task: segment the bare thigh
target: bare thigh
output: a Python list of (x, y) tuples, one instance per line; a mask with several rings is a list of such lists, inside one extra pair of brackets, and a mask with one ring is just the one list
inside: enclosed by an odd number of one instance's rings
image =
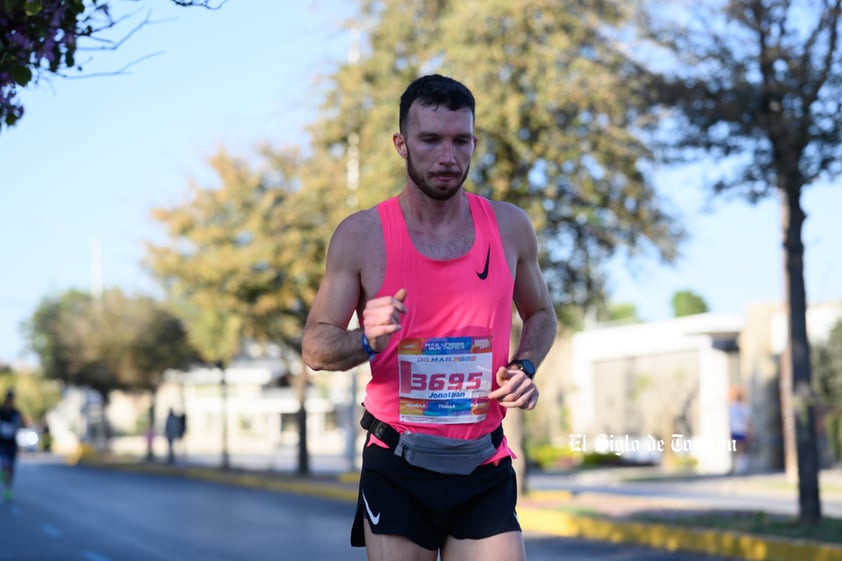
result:
[(374, 534), (371, 530), (369, 522), (365, 519), (364, 524), (365, 539), (367, 556), (369, 561), (436, 561), (439, 552), (428, 550), (401, 536)]
[(507, 532), (486, 538), (474, 540), (469, 539), (463, 540), (448, 538), (442, 553), (442, 561), (473, 561), (479, 559), (486, 561), (526, 561), (526, 557), (522, 532)]

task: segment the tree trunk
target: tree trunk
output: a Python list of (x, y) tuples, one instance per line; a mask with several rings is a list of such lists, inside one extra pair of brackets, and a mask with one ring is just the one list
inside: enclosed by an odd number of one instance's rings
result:
[(158, 390), (154, 389), (150, 391), (151, 400), (148, 412), (148, 417), (149, 425), (146, 434), (146, 461), (150, 462), (154, 461), (155, 418), (157, 391)]
[(784, 271), (786, 303), (788, 319), (787, 347), (782, 365), (782, 403), (785, 423), (790, 423), (790, 432), (794, 434), (796, 447), (799, 497), (799, 516), (801, 523), (811, 525), (820, 521), (821, 515), (818, 481), (818, 452), (816, 432), (809, 343), (806, 324), (806, 293), (804, 279), (802, 228), (805, 216), (800, 204), (800, 187), (790, 186), (782, 191), (782, 218), (785, 271)]
[(298, 465), (297, 474), (301, 476), (306, 476), (310, 475), (309, 456), (307, 438), (307, 419), (306, 400), (308, 381), (308, 374), (305, 366), (302, 365), (302, 371), (296, 378), (296, 387), (299, 404), (299, 408), (297, 414), (297, 419), (299, 436), (298, 455)]
[(230, 467), (229, 441), (228, 426), (228, 394), (226, 370), (226, 365), (221, 361), (216, 364), (220, 371), (220, 386), (221, 408), (221, 468), (227, 471)]

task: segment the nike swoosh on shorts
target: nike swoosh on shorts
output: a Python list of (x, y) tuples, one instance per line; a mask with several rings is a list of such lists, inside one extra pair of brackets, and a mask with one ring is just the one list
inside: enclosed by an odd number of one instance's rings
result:
[(378, 525), (379, 523), (381, 513), (374, 515), (366, 498), (363, 492), (362, 496), (365, 507), (369, 517), (369, 519), (372, 525)]

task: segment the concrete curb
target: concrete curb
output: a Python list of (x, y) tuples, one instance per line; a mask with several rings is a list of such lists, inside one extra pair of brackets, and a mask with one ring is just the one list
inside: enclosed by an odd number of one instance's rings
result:
[(532, 508), (518, 508), (518, 517), (523, 527), (531, 531), (564, 537), (572, 537), (619, 543), (629, 543), (673, 551), (683, 551), (755, 561), (790, 561), (799, 560), (822, 561), (842, 561), (842, 546), (838, 546), (795, 540), (787, 540), (733, 532), (686, 528), (662, 524), (618, 521)]
[(357, 490), (334, 485), (329, 482), (322, 482), (315, 480), (263, 476), (259, 473), (250, 473), (235, 471), (226, 472), (221, 470), (197, 467), (182, 467), (174, 468), (163, 464), (125, 463), (114, 463), (86, 460), (81, 460), (78, 465), (89, 467), (122, 470), (131, 472), (184, 478), (238, 486), (311, 496), (349, 502), (355, 502), (357, 498)]
[[(518, 517), (525, 531), (561, 537), (579, 538), (618, 543), (628, 543), (672, 551), (682, 551), (754, 561), (842, 561), (842, 545), (784, 539), (734, 532), (680, 527), (668, 524), (614, 520), (589, 515), (573, 514), (540, 508), (519, 506)], [(353, 503), (357, 500), (357, 490), (353, 485), (357, 480), (357, 473), (351, 473), (324, 480), (289, 477), (268, 477), (262, 474), (197, 467), (176, 467), (151, 463), (114, 463), (84, 458), (77, 463), (83, 466), (187, 478), (231, 485), (311, 496)], [(540, 497), (543, 492), (537, 492), (533, 496)], [(560, 493), (549, 491), (554, 497)]]

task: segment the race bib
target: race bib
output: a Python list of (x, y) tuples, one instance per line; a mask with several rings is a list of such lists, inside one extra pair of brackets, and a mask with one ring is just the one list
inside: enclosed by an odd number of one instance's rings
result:
[(401, 422), (437, 424), (477, 423), (485, 419), (488, 409), (488, 395), (491, 391), (493, 378), (492, 365), (492, 337), (450, 337), (446, 338), (412, 339), (402, 340), (398, 347), (398, 355), (400, 379), (400, 418)]

